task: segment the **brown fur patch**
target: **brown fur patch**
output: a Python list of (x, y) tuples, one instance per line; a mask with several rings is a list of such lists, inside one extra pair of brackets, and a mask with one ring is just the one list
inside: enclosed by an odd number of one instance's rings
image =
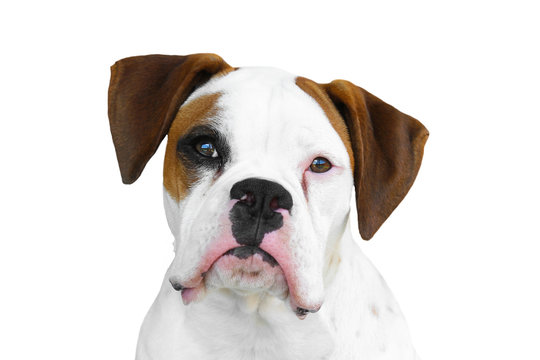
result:
[(186, 105), (181, 107), (172, 123), (169, 132), (164, 164), (164, 187), (175, 200), (180, 201), (185, 197), (190, 186), (193, 182), (197, 180), (197, 175), (193, 169), (187, 169), (177, 155), (177, 143), (180, 138), (196, 126), (207, 124), (210, 118), (218, 113), (217, 101), (221, 95), (220, 93), (214, 93), (201, 96), (191, 101)]
[(350, 137), (348, 129), (344, 120), (339, 113), (327, 94), (318, 83), (316, 83), (306, 78), (300, 77), (296, 77), (296, 85), (313, 98), (320, 106), (329, 120), (332, 126), (340, 137), (346, 148), (350, 159), (351, 171), (354, 171), (354, 154), (352, 149)]

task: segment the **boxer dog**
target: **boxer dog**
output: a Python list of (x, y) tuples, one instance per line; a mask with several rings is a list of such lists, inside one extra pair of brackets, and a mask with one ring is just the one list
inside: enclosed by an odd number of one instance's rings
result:
[(126, 58), (113, 65), (109, 91), (109, 115), (111, 130), (123, 182), (129, 184), (136, 180), (164, 137), (168, 136), (164, 164), (164, 201), (168, 223), (174, 237), (175, 256), (164, 278), (161, 289), (141, 328), (136, 355), (137, 360), (209, 359), (232, 360), (367, 359), (417, 359), (405, 322), (391, 293), (380, 275), (359, 249), (349, 227), (350, 196), (354, 184), (359, 231), (363, 239), (369, 240), (408, 192), (419, 169), (428, 132), (422, 124), (348, 81), (338, 80), (323, 85), (273, 68), (233, 68), (215, 54), (196, 54), (185, 56), (150, 55)]

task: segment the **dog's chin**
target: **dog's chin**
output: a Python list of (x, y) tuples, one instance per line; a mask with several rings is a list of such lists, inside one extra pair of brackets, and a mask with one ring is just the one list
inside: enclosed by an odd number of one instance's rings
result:
[(258, 248), (247, 246), (233, 248), (217, 259), (206, 273), (204, 277), (205, 286), (207, 290), (227, 288), (241, 295), (247, 295), (255, 293), (266, 293), (281, 299), (285, 299), (288, 294), (288, 288), (286, 279), (283, 270), (272, 256)]

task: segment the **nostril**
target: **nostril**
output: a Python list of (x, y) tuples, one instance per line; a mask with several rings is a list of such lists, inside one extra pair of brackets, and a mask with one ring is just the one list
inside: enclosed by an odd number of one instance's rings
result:
[(278, 209), (279, 209), (279, 204), (278, 199), (279, 198), (276, 197), (272, 198), (269, 205), (270, 209), (274, 211)]
[(247, 192), (238, 200), (241, 202), (245, 203), (250, 206), (255, 202), (255, 197), (253, 193), (251, 192)]

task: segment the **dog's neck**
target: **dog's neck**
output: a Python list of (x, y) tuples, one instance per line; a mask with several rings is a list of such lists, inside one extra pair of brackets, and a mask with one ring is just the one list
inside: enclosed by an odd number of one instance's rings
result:
[(303, 354), (308, 358), (318, 358), (322, 355), (327, 357), (333, 350), (332, 331), (322, 318), (318, 316), (309, 316), (304, 320), (299, 320), (286, 303), (274, 297), (265, 295), (253, 295), (245, 296), (237, 295), (228, 290), (221, 290), (209, 293), (203, 302), (191, 305), (185, 312), (185, 326), (193, 331), (193, 338), (204, 339), (200, 350), (205, 354), (200, 358), (213, 358), (211, 354), (221, 354), (220, 359), (293, 359), (304, 358), (299, 354)]

